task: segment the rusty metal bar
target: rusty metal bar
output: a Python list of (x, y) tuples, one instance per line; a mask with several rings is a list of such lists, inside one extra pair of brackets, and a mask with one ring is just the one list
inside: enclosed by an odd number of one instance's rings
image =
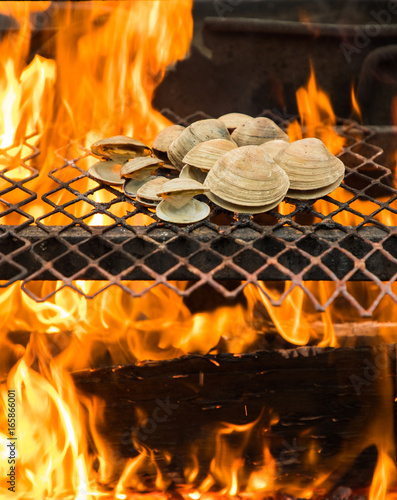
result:
[[(147, 236), (147, 227), (135, 226), (133, 239), (130, 230), (118, 226), (106, 232), (106, 227), (92, 226), (92, 234), (88, 237), (85, 228), (53, 226), (44, 231), (41, 227), (31, 226), (18, 231), (18, 226), (0, 227), (8, 231), (9, 237), (0, 237), (0, 252), (4, 254), (23, 239), (28, 245), (22, 247), (13, 260), (25, 268), (28, 274), (34, 273), (34, 279), (58, 280), (58, 276), (51, 273), (46, 263), (53, 262), (57, 271), (64, 275), (79, 272), (78, 279), (103, 280), (104, 276), (98, 274), (96, 267), (103, 268), (112, 274), (112, 265), (117, 265), (117, 275), (122, 274), (130, 269), (124, 280), (148, 280), (148, 275), (133, 270), (145, 264), (166, 274), (175, 267), (175, 257), (185, 253), (185, 265), (176, 275), (172, 274), (166, 279), (199, 281), (200, 277), (195, 271), (208, 272), (208, 266), (215, 264), (219, 267), (218, 280), (241, 280), (242, 276), (235, 264), (252, 273), (252, 265), (263, 266), (270, 260), (275, 265), (267, 265), (257, 276), (259, 280), (289, 280), (288, 270), (299, 275), (305, 267), (306, 254), (323, 265), (311, 267), (301, 278), (305, 280), (333, 280), (332, 274), (325, 274), (323, 266), (341, 278), (350, 273), (348, 281), (371, 281), (371, 275), (361, 272), (361, 262), (365, 262), (365, 268), (382, 281), (390, 280), (397, 271), (397, 265), (392, 259), (383, 261), (379, 252), (366, 260), (356, 262), (347, 256), (348, 252), (359, 255), (373, 247), (393, 252), (393, 246), (397, 238), (397, 227), (389, 228), (389, 233), (377, 227), (363, 227), (359, 230), (353, 227), (345, 227), (343, 231), (335, 228), (320, 227), (315, 231), (308, 227), (305, 234), (291, 227), (280, 227), (276, 234), (267, 228), (255, 235), (250, 227), (236, 228), (232, 233), (227, 235), (229, 227), (220, 225), (218, 235), (211, 228), (203, 226), (193, 237), (186, 228), (181, 228), (179, 235), (168, 227), (157, 227)], [(9, 279), (10, 269), (5, 266), (0, 266), (0, 280)], [(333, 253), (325, 251), (332, 246), (339, 246), (347, 252)], [(227, 254), (220, 263), (214, 253), (226, 249)], [(280, 271), (280, 262), (287, 272)]]

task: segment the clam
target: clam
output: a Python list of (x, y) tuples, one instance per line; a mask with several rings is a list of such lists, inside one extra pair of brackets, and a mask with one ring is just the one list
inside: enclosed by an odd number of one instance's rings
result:
[(91, 166), (88, 171), (89, 176), (98, 181), (105, 183), (105, 184), (117, 186), (118, 185), (122, 185), (124, 181), (120, 176), (121, 165), (111, 160), (105, 161), (100, 161)]
[(165, 182), (168, 182), (169, 178), (159, 176), (147, 182), (138, 189), (136, 195), (136, 201), (145, 206), (151, 207), (156, 206), (161, 202), (161, 197), (158, 197), (156, 193), (159, 191)]
[(253, 117), (249, 115), (241, 113), (229, 113), (221, 116), (218, 119), (224, 123), (230, 132), (232, 132), (239, 126), (243, 124), (247, 121), (251, 119), (253, 119)]
[(162, 197), (163, 201), (156, 207), (156, 213), (159, 218), (165, 221), (183, 224), (188, 224), (197, 222), (203, 219), (209, 214), (210, 210), (209, 206), (202, 202), (193, 198), (195, 195), (204, 193), (209, 190), (203, 185), (198, 182), (191, 179), (177, 178), (165, 183), (157, 193), (157, 195)]
[(282, 150), (289, 144), (284, 140), (276, 139), (264, 143), (260, 145), (261, 148), (267, 152), (272, 159)]
[(288, 197), (302, 199), (311, 199), (320, 197), (328, 194), (338, 187), (344, 177), (345, 167), (342, 161), (330, 153), (323, 142), (319, 139), (315, 138), (306, 138), (294, 142), (290, 144), (276, 155), (274, 160), (288, 175), (290, 182), (290, 188), (287, 194)]
[(159, 159), (151, 157), (138, 157), (129, 161), (123, 165), (120, 171), (120, 175), (126, 179), (124, 185), (124, 192), (126, 196), (134, 198), (136, 196), (138, 189), (150, 180), (154, 178), (151, 174), (156, 169), (163, 165), (163, 162)]
[[(169, 161), (167, 153), (169, 148), (171, 144), (185, 129), (185, 127), (178, 125), (171, 125), (160, 132), (155, 138), (152, 145), (153, 151), (156, 156), (165, 162), (164, 167), (170, 168), (167, 163)], [(175, 168), (173, 165), (172, 167), (174, 170)]]
[(106, 138), (98, 141), (91, 145), (91, 150), (94, 155), (99, 157), (113, 160), (120, 164), (138, 156), (150, 156), (151, 152), (150, 148), (138, 140), (124, 136), (113, 136), (115, 137)]
[(283, 199), (288, 191), (289, 185), (288, 177), (282, 168), (280, 168), (260, 146), (244, 146), (225, 153), (215, 164), (209, 172), (204, 184), (211, 190), (206, 194), (209, 199), (221, 207), (235, 212), (246, 213), (260, 213), (276, 207)]
[(188, 127), (173, 141), (168, 150), (168, 156), (172, 164), (179, 170), (183, 169), (184, 164), (183, 160), (187, 153), (195, 146), (203, 142), (218, 138), (221, 139), (232, 140), (225, 124), (219, 120), (213, 119), (208, 119), (206, 120), (201, 120), (193, 123)]
[(179, 178), (190, 179), (192, 179), (201, 183), (203, 183), (208, 173), (195, 167), (190, 165), (185, 165), (182, 169), (179, 175)]
[(268, 118), (264, 117), (259, 117), (247, 121), (236, 128), (232, 134), (232, 139), (236, 142), (238, 146), (255, 145), (259, 145), (272, 140), (278, 139), (283, 140), (288, 142), (289, 140), (288, 136), (278, 125)]
[(209, 171), (219, 158), (227, 152), (238, 147), (231, 141), (224, 139), (213, 139), (199, 144), (190, 150), (184, 158), (183, 162), (188, 165), (202, 170)]

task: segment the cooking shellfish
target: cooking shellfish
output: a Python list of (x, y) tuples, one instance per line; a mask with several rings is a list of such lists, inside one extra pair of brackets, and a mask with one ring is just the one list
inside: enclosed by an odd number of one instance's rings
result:
[(289, 141), (288, 135), (274, 122), (268, 118), (264, 117), (259, 117), (247, 121), (235, 129), (231, 136), (238, 146), (255, 145), (259, 145), (272, 140), (278, 139), (286, 141)]
[(254, 118), (251, 116), (246, 114), (231, 112), (233, 113), (228, 113), (221, 116), (218, 119), (222, 121), (227, 127), (229, 131), (229, 132), (233, 132), (238, 126), (243, 124), (247, 121)]
[(145, 206), (151, 207), (156, 206), (161, 202), (161, 197), (157, 197), (157, 193), (161, 188), (169, 179), (165, 177), (158, 176), (142, 185), (136, 192), (136, 201)]
[(151, 149), (143, 143), (135, 139), (124, 136), (113, 136), (115, 137), (106, 138), (98, 141), (91, 145), (91, 150), (94, 155), (103, 158), (110, 159), (122, 164), (130, 159), (140, 156), (149, 156), (151, 153)]
[(209, 172), (204, 184), (211, 190), (206, 194), (209, 199), (221, 207), (235, 212), (246, 213), (260, 213), (276, 207), (283, 199), (289, 188), (288, 176), (270, 157), (263, 149), (257, 146), (245, 146), (229, 151), (218, 160)]
[(182, 169), (179, 175), (179, 178), (190, 179), (192, 179), (198, 182), (202, 183), (204, 182), (207, 175), (207, 172), (199, 169), (190, 165), (185, 165)]
[(120, 176), (121, 165), (111, 160), (105, 161), (100, 161), (91, 166), (88, 171), (89, 176), (98, 181), (102, 182), (106, 184), (115, 186), (122, 185), (124, 181)]
[(198, 182), (191, 179), (176, 178), (165, 183), (157, 193), (157, 196), (161, 196), (163, 199), (156, 209), (156, 213), (159, 218), (165, 221), (183, 224), (190, 224), (202, 220), (209, 214), (210, 210), (209, 206), (202, 202), (193, 198), (194, 195), (205, 193), (209, 189)]
[(164, 163), (160, 159), (149, 157), (138, 157), (129, 161), (123, 165), (120, 171), (120, 175), (126, 178), (124, 185), (124, 192), (126, 196), (133, 198), (136, 196), (138, 189), (150, 180), (155, 177), (150, 174)]
[(261, 148), (267, 152), (272, 159), (282, 150), (286, 147), (287, 147), (288, 143), (284, 140), (276, 139), (264, 143), (260, 145)]
[(169, 162), (168, 155), (168, 150), (171, 144), (185, 129), (185, 127), (178, 125), (171, 125), (160, 132), (155, 138), (152, 145), (153, 151), (156, 156), (165, 162)]
[(314, 199), (328, 194), (338, 187), (344, 177), (345, 167), (342, 161), (330, 153), (323, 142), (319, 139), (315, 138), (304, 138), (290, 144), (276, 155), (274, 160), (288, 175), (290, 182), (290, 186), (287, 196), (292, 198), (303, 199)]
[(208, 141), (200, 143), (189, 151), (182, 161), (186, 164), (203, 170), (209, 171), (218, 159), (227, 152), (238, 147), (233, 142), (223, 139), (213, 139)]
[(231, 140), (231, 137), (225, 124), (219, 120), (213, 119), (208, 119), (206, 120), (201, 120), (193, 123), (188, 127), (173, 141), (168, 150), (168, 156), (173, 165), (179, 170), (183, 169), (184, 164), (183, 160), (186, 155), (192, 148), (200, 143), (217, 138)]

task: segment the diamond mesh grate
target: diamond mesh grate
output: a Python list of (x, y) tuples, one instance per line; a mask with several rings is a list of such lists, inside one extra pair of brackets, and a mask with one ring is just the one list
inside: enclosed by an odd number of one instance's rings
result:
[[(35, 217), (23, 208), (37, 197), (26, 185), (39, 174), (29, 163), (41, 152), (26, 141), (27, 154), (17, 165), (29, 172), (20, 182), (7, 175), (16, 165), (10, 149), (1, 151), (6, 166), (0, 173), (3, 188), (0, 192), (1, 218), (15, 214), (24, 223), (0, 225), (0, 278), (2, 287), (23, 279), (23, 290), (37, 300), (46, 300), (53, 292), (39, 298), (28, 285), (36, 280), (58, 280), (57, 290), (67, 286), (83, 294), (75, 280), (98, 280), (104, 283), (95, 294), (115, 284), (134, 296), (140, 296), (161, 282), (181, 295), (188, 295), (206, 283), (226, 297), (235, 297), (248, 282), (261, 286), (261, 280), (288, 281), (291, 286), (279, 297), (270, 296), (262, 286), (262, 291), (273, 305), (279, 305), (296, 286), (302, 288), (317, 310), (323, 311), (339, 296), (343, 296), (363, 316), (370, 316), (386, 294), (397, 302), (393, 285), (397, 277), (397, 205), (397, 192), (393, 186), (393, 175), (389, 169), (375, 162), (382, 150), (369, 142), (374, 133), (354, 122), (340, 119), (338, 129), (347, 142), (340, 156), (346, 166), (346, 175), (342, 186), (331, 195), (314, 202), (287, 200), (279, 210), (253, 216), (244, 214), (236, 215), (214, 206), (206, 220), (184, 227), (159, 221), (154, 211), (127, 199), (119, 189), (91, 181), (92, 189), (81, 189), (88, 176), (83, 162), (90, 152), (81, 147), (82, 154), (74, 159), (65, 159), (64, 150), (56, 152), (64, 164), (48, 173), (55, 187), (41, 197), (52, 209), (45, 214)], [(377, 286), (380, 292), (368, 307), (362, 306), (349, 291), (347, 285), (348, 281), (368, 281)], [(310, 280), (334, 281), (335, 290), (325, 303), (320, 303), (307, 286)], [(166, 110), (163, 114), (174, 122), (185, 125), (210, 116), (199, 112), (183, 120)], [(290, 121), (267, 111), (261, 115), (270, 117), (285, 129)], [(18, 203), (7, 202), (8, 194), (19, 190)], [(53, 215), (63, 216), (64, 225), (51, 225)], [(142, 280), (140, 287), (130, 287), (130, 280)], [(104, 217), (106, 225), (97, 225), (98, 216)], [(180, 287), (176, 281), (188, 281), (190, 286)], [(102, 192), (106, 194), (106, 202), (97, 202)], [(75, 215), (78, 206), (80, 215)]]

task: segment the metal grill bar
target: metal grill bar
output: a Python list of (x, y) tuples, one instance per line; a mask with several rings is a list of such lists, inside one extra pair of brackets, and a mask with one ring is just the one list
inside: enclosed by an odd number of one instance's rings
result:
[[(20, 190), (25, 198), (14, 206), (4, 201), (1, 216), (14, 212), (25, 217), (27, 221), (17, 226), (0, 226), (0, 277), (3, 287), (23, 278), (25, 291), (36, 299), (45, 300), (49, 296), (37, 298), (27, 285), (33, 280), (55, 280), (82, 293), (75, 285), (75, 280), (96, 280), (104, 282), (103, 289), (113, 285), (119, 286), (132, 295), (141, 295), (157, 284), (163, 284), (183, 295), (187, 295), (204, 284), (208, 284), (226, 297), (236, 296), (248, 282), (260, 285), (260, 280), (289, 281), (292, 286), (279, 299), (268, 296), (271, 303), (278, 305), (295, 286), (302, 288), (318, 310), (323, 310), (339, 296), (343, 297), (364, 316), (369, 316), (386, 294), (397, 300), (392, 286), (397, 276), (397, 228), (388, 226), (379, 217), (387, 212), (390, 220), (397, 215), (397, 192), (394, 188), (392, 171), (376, 162), (383, 150), (369, 142), (373, 135), (371, 131), (351, 121), (340, 120), (338, 130), (347, 142), (340, 156), (346, 165), (346, 175), (337, 200), (333, 195), (324, 197), (328, 209), (319, 208), (316, 203), (289, 200), (289, 213), (284, 214), (274, 211), (254, 216), (244, 214), (236, 215), (213, 206), (209, 217), (204, 221), (185, 227), (159, 221), (155, 212), (127, 199), (119, 189), (92, 182), (95, 187), (86, 192), (80, 192), (76, 185), (88, 176), (81, 160), (90, 153), (83, 149), (83, 155), (71, 160), (64, 158), (63, 166), (49, 173), (54, 188), (41, 199), (52, 207), (51, 211), (35, 219), (22, 208), (36, 196), (23, 185), (39, 174), (25, 163), (40, 152), (31, 146), (32, 153), (20, 163), (33, 174), (19, 183), (9, 179), (7, 166), (0, 174), (0, 178), (9, 184), (0, 194), (1, 202), (9, 190)], [(346, 285), (348, 281), (365, 281), (374, 283), (379, 289), (379, 295), (369, 308), (364, 309), (349, 292)], [(319, 304), (304, 284), (311, 280), (333, 281), (337, 288), (326, 304)], [(164, 114), (176, 123), (188, 124), (209, 116), (199, 113), (182, 120), (166, 110)], [(106, 215), (112, 222), (107, 226), (90, 226), (86, 220), (96, 214)], [(45, 220), (53, 214), (61, 214), (71, 222), (64, 226), (50, 226)], [(285, 129), (289, 122), (270, 112), (264, 112), (262, 116), (269, 116)], [(97, 204), (94, 199), (100, 190), (106, 191), (111, 201)], [(73, 205), (84, 201), (86, 209), (79, 217), (73, 216)], [(128, 284), (129, 280), (142, 280), (148, 282), (138, 292)], [(345, 217), (356, 217), (357, 223), (354, 227), (344, 224)], [(147, 217), (148, 226), (136, 225), (136, 217)], [(127, 207), (122, 216), (115, 215), (115, 209), (122, 204)], [(183, 290), (174, 281), (189, 281), (191, 286)], [(65, 168), (73, 173), (67, 180), (61, 180)], [(69, 201), (58, 204), (52, 200), (54, 195)], [(366, 203), (366, 214), (361, 213), (358, 201)], [(227, 280), (238, 280), (233, 288), (224, 284)]]
[[(384, 282), (392, 279), (397, 269), (393, 261), (382, 261), (379, 254), (360, 265), (360, 259), (353, 261), (349, 253), (360, 255), (369, 245), (383, 251), (389, 248), (390, 238), (384, 240), (385, 232), (375, 227), (363, 227), (359, 232), (353, 227), (346, 227), (346, 232), (332, 228), (319, 228), (313, 234), (308, 227), (304, 234), (291, 227), (281, 227), (274, 238), (274, 232), (265, 228), (239, 227), (232, 232), (228, 226), (219, 226), (219, 234), (205, 225), (192, 236), (188, 229), (181, 228), (177, 236), (171, 228), (159, 227), (147, 237), (145, 227), (135, 227), (134, 238), (125, 228), (116, 227), (105, 237), (113, 252), (125, 253), (127, 257), (117, 262), (117, 272), (126, 280), (143, 280), (152, 278), (137, 268), (147, 267), (145, 260), (151, 256), (150, 265), (151, 270), (159, 269), (164, 276), (171, 272), (173, 280), (199, 280), (200, 276), (188, 269), (193, 267), (205, 274), (216, 263), (219, 270), (215, 274), (217, 280), (244, 280), (240, 268), (248, 272), (255, 271), (259, 280), (283, 281), (290, 280), (292, 274), (299, 275), (305, 280), (334, 280), (333, 275), (341, 277), (348, 276), (349, 281), (372, 281), (371, 273)], [(63, 227), (53, 226), (47, 231), (32, 225), (7, 240), (7, 246), (18, 245), (19, 237), (30, 243), (22, 248), (18, 256), (13, 259), (25, 267), (33, 280), (56, 280), (60, 277), (51, 272), (54, 260), (59, 263), (55, 266), (62, 275), (67, 275), (76, 266), (79, 280), (101, 280), (107, 277), (98, 274), (95, 265), (112, 274), (115, 263), (105, 257), (107, 248), (99, 240), (104, 228), (92, 226), (92, 237), (87, 238), (86, 231), (78, 227), (72, 227), (62, 232)], [(337, 246), (350, 249), (337, 255), (324, 253), (324, 248)], [(84, 265), (78, 270), (78, 264), (81, 253), (89, 259), (91, 266)], [(397, 242), (397, 228), (390, 228), (388, 236)], [(44, 255), (51, 264), (44, 266), (40, 261), (39, 254)], [(17, 226), (8, 226), (9, 234), (15, 233)], [(280, 260), (284, 261), (285, 271), (280, 270)], [(175, 268), (175, 254), (183, 268), (179, 265)], [(215, 257), (218, 251), (223, 255), (221, 261)], [(324, 263), (329, 270), (329, 274), (321, 269)], [(7, 279), (6, 268), (0, 278)], [(59, 258), (69, 250), (66, 259)], [(362, 269), (369, 271), (365, 274)]]

